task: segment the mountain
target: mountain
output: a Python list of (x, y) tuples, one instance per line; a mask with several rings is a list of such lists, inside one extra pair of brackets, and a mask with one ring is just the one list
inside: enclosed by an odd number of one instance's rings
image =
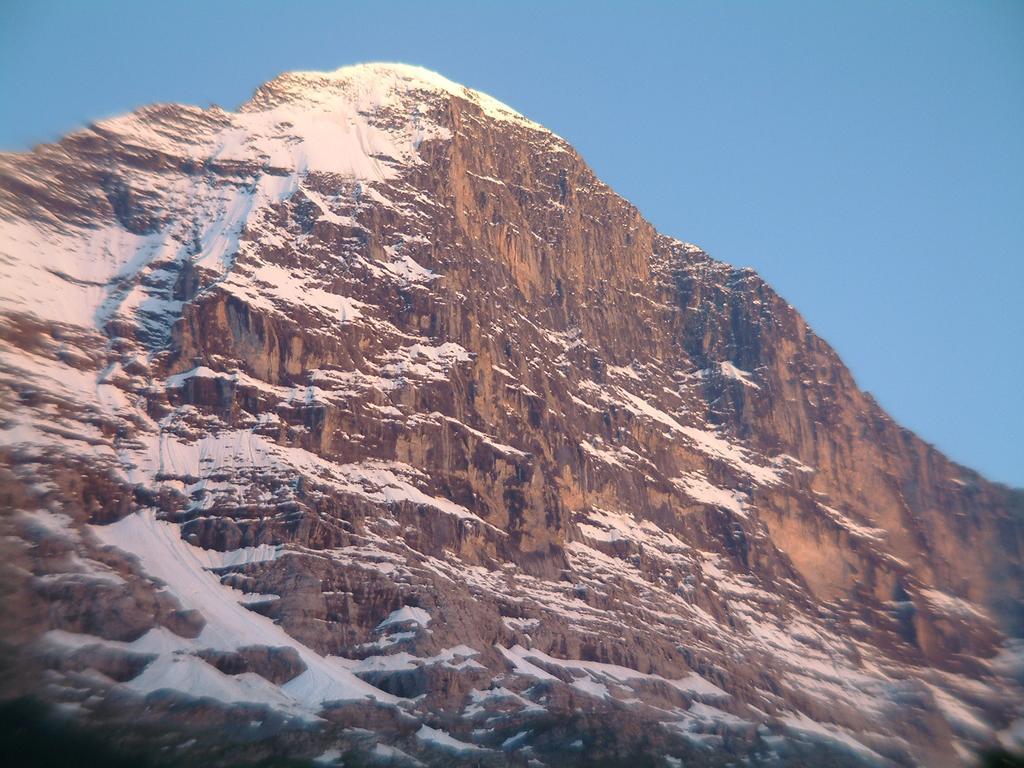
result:
[(30, 702), (124, 754), (144, 754), (156, 764), (634, 765), (954, 766), (987, 749), (1024, 746), (1024, 502), (1021, 495), (956, 464), (891, 420), (801, 317), (754, 272), (717, 262), (696, 246), (661, 235), (591, 171), (566, 141), (493, 99), (414, 66), (378, 64), (280, 75), (236, 112), (161, 104), (97, 123), (54, 144), (0, 158), (0, 491), (3, 499), (4, 697)]

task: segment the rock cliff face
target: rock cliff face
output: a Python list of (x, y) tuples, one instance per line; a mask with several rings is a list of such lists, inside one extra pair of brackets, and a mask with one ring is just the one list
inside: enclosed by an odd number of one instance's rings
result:
[(543, 764), (960, 765), (981, 749), (1022, 744), (1022, 494), (985, 481), (895, 424), (857, 384), (837, 356), (757, 274), (718, 263), (695, 246), (664, 237), (598, 179), (565, 141), (490, 98), (413, 67), (366, 64), (329, 73), (288, 73), (263, 86), (237, 113), (164, 104), (96, 124), (55, 144), (0, 158), (0, 430), (6, 694), (36, 696), (128, 749), (155, 743), (157, 761), (211, 764), (281, 759), (390, 764)]

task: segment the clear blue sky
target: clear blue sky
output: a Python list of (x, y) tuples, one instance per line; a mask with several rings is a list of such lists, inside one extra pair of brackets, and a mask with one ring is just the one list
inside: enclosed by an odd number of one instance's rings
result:
[(259, 83), (289, 69), (330, 69), (359, 61), (386, 60), (419, 64), (496, 96), (570, 140), (603, 179), (636, 205), (663, 232), (698, 243), (721, 260), (756, 268), (837, 348), (858, 379), (898, 420), (961, 461), (997, 480), (1024, 485), (1024, 2), (973, 0), (769, 2), (558, 3), (314, 2), (20, 2), (0, 0), (0, 148), (22, 149), (97, 118), (159, 100), (237, 107)]

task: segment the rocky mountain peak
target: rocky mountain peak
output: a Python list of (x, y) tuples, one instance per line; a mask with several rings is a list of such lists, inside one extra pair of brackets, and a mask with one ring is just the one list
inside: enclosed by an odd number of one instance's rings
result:
[(8, 606), (1, 629), (18, 671), (4, 686), (74, 710), (92, 728), (118, 727), (140, 745), (155, 728), (184, 755), (215, 765), (225, 750), (255, 761), (274, 754), (437, 763), (582, 765), (641, 754), (699, 765), (741, 759), (756, 765), (958, 765), (979, 750), (1020, 739), (1019, 636), (1024, 628), (1022, 496), (952, 462), (892, 421), (857, 385), (839, 358), (763, 280), (654, 230), (560, 139), (491, 99), (413, 66), (368, 64), (325, 73), (288, 73), (268, 82), (237, 112), (163, 104), (99, 123), (52, 145), (0, 158), (0, 479), (8, 515), (2, 519)]

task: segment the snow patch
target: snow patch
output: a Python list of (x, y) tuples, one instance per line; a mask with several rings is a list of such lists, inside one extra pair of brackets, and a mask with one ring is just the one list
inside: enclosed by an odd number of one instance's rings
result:
[(414, 624), (424, 628), (428, 626), (431, 620), (430, 614), (422, 608), (410, 606), (404, 606), (392, 612), (391, 612), (388, 617), (378, 624), (374, 631), (380, 631), (395, 625), (403, 625)]
[[(298, 642), (270, 619), (247, 609), (239, 602), (244, 594), (223, 584), (208, 568), (236, 558), (215, 556), (182, 540), (177, 525), (157, 520), (153, 511), (143, 510), (110, 525), (90, 525), (89, 529), (100, 541), (137, 557), (145, 574), (163, 583), (184, 608), (197, 610), (206, 622), (198, 638), (191, 641), (161, 631), (154, 636), (160, 657), (132, 684), (140, 693), (169, 687), (191, 696), (236, 697), (230, 700), (258, 702), (271, 706), (315, 712), (327, 701), (368, 699), (395, 704), (400, 700), (362, 681), (337, 661), (320, 655)], [(233, 650), (250, 645), (285, 646), (294, 648), (308, 669), (279, 688), (241, 676), (225, 677), (200, 659), (180, 661), (180, 652), (198, 648)]]
[(448, 732), (432, 728), (423, 724), (416, 734), (417, 740), (441, 750), (461, 755), (473, 753), (484, 753), (493, 751), (482, 747), (455, 739)]
[(685, 494), (696, 501), (728, 510), (740, 517), (749, 517), (746, 508), (747, 496), (739, 492), (720, 488), (710, 483), (704, 475), (698, 472), (694, 472), (672, 479), (671, 482)]

